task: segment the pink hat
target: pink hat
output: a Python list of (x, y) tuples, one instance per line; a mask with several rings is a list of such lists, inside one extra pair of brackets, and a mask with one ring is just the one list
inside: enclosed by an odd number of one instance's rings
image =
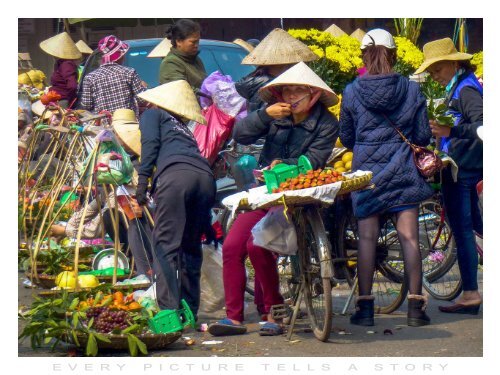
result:
[(129, 48), (129, 45), (123, 42), (114, 35), (109, 35), (100, 40), (98, 44), (98, 50), (103, 53), (102, 60), (102, 64), (114, 62), (121, 58), (124, 54), (125, 55)]

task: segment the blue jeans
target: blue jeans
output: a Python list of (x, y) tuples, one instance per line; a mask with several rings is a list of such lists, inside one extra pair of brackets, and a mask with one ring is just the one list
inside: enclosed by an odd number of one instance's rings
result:
[(482, 235), (483, 231), (483, 225), (479, 207), (478, 197), (476, 189), (477, 183), (482, 179), (482, 175), (464, 178), (459, 177), (456, 183), (454, 183), (448, 171), (443, 171), (442, 189), (446, 213), (456, 242), (458, 263), (461, 275), (463, 287), (463, 291), (474, 291), (478, 290), (477, 277), (478, 259), (474, 231)]

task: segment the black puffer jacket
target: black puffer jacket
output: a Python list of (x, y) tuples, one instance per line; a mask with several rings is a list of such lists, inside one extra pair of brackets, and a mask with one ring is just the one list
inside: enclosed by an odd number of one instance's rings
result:
[(341, 107), (340, 124), (340, 141), (355, 152), (351, 169), (372, 171), (375, 188), (352, 193), (354, 215), (361, 218), (380, 213), (392, 207), (419, 203), (432, 195), (432, 190), (416, 169), (410, 147), (401, 138), (394, 128), (384, 117), (382, 113), (386, 114), (410, 141), (424, 147), (430, 142), (431, 133), (426, 110), (426, 101), (417, 84), (398, 74), (366, 76), (357, 79), (345, 89)]
[(247, 109), (248, 113), (253, 112), (265, 106), (266, 103), (262, 100), (258, 93), (258, 90), (273, 79), (275, 78), (268, 74), (264, 68), (258, 68), (257, 70), (244, 77), (238, 81), (235, 85), (236, 89), (240, 95), (246, 99), (248, 103)]
[(299, 155), (306, 155), (315, 169), (324, 167), (338, 137), (339, 127), (337, 119), (321, 104), (317, 103), (313, 108), (308, 118), (299, 124), (293, 124), (291, 117), (277, 120), (269, 116), (263, 108), (251, 113), (245, 118), (237, 122), (233, 130), (233, 136), (236, 141), (245, 145), (251, 144), (261, 137), (265, 137), (265, 143), (260, 158), (261, 168), (270, 165), (273, 160), (278, 159), (289, 165), (297, 164)]

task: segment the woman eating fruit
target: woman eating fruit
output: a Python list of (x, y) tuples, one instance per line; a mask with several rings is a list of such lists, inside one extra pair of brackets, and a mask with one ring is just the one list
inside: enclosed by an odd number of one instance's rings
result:
[[(245, 118), (236, 123), (233, 132), (234, 140), (244, 145), (253, 143), (261, 137), (265, 137), (265, 143), (260, 158), (260, 167), (274, 166), (281, 163), (297, 165), (299, 156), (306, 155), (315, 170), (324, 167), (338, 135), (338, 121), (327, 109), (338, 102), (337, 96), (305, 63), (299, 62), (259, 90), (262, 99), (267, 103), (275, 103), (251, 113)], [(283, 305), (283, 299), (279, 291), (279, 280), (275, 255), (270, 251), (254, 245), (251, 230), (259, 220), (265, 216), (267, 210), (256, 210), (241, 214), (237, 217), (224, 242), (223, 249), (223, 277), (227, 317), (210, 325), (208, 331), (214, 336), (241, 334), (246, 333), (246, 328), (243, 324), (244, 316), (244, 298), (246, 279), (244, 260), (249, 257), (255, 270), (256, 277), (261, 281), (266, 311), (272, 311), (272, 306)], [(273, 336), (283, 334), (282, 319), (276, 319), (269, 312), (266, 323), (261, 327), (259, 334), (263, 336)]]

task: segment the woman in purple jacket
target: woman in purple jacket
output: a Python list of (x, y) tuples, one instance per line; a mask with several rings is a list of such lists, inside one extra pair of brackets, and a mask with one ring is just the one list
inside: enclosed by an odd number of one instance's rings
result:
[(52, 56), (56, 59), (53, 73), (51, 77), (51, 90), (55, 91), (62, 97), (59, 101), (59, 106), (66, 108), (71, 106), (76, 98), (77, 94), (78, 78), (78, 63), (83, 56), (67, 32), (63, 32), (40, 43), (40, 47), (43, 51)]

